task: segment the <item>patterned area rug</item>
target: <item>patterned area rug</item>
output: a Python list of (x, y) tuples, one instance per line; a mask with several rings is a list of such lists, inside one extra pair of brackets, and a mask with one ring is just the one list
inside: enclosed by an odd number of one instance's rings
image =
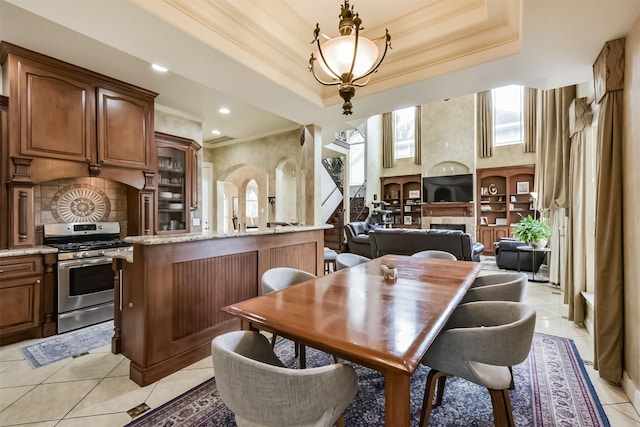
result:
[(45, 341), (20, 348), (21, 352), (32, 368), (36, 368), (44, 366), (66, 358), (76, 356), (95, 348), (101, 347), (110, 343), (114, 333), (114, 326), (113, 321), (109, 321), (74, 331), (58, 335)]
[[(511, 394), (515, 426), (610, 426), (572, 340), (536, 333), (529, 358), (523, 363), (513, 368), (516, 388)], [(125, 427), (162, 426), (235, 426), (233, 414), (227, 409), (218, 396), (214, 377), (169, 402), (131, 422)], [(448, 378), (442, 406), (434, 409), (430, 421), (430, 426), (493, 426), (492, 408), (488, 391), (463, 379)], [(384, 379), (380, 373), (354, 364), (359, 380), (359, 389), (355, 401), (344, 413), (345, 426), (383, 426), (385, 422), (384, 403)], [(421, 366), (411, 378), (411, 396), (412, 426), (418, 426), (426, 378), (429, 369)], [(297, 365), (291, 342), (283, 340), (276, 345), (276, 352), (287, 365), (293, 367)], [(319, 366), (332, 363), (332, 358), (327, 354), (307, 348), (307, 367)]]

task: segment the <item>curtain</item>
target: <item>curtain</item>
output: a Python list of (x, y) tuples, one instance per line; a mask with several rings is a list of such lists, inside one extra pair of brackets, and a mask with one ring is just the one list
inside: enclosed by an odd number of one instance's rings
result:
[(382, 123), (383, 127), (382, 134), (382, 162), (383, 168), (390, 168), (394, 166), (394, 157), (393, 134), (392, 113), (384, 113)]
[(420, 166), (421, 162), (421, 151), (422, 153), (421, 146), (421, 106), (419, 105), (415, 107), (414, 133), (415, 134), (414, 155), (414, 163)]
[(524, 152), (536, 152), (537, 131), (538, 99), (538, 90), (531, 88), (524, 88), (524, 98), (523, 102), (524, 106)]
[(569, 171), (570, 155), (569, 120), (569, 106), (575, 97), (576, 91), (575, 85), (561, 88), (543, 91), (541, 95), (540, 116), (541, 122), (545, 124), (538, 139), (537, 156), (536, 181), (538, 185), (538, 208), (544, 210), (549, 219), (552, 230), (551, 245), (552, 251), (550, 263), (550, 281), (561, 284), (562, 270), (566, 256), (566, 243), (564, 211), (568, 206)]
[(567, 319), (579, 324), (584, 322), (584, 302), (581, 292), (586, 291), (587, 272), (586, 265), (586, 232), (585, 228), (586, 212), (585, 208), (586, 196), (586, 170), (587, 164), (585, 131), (575, 132), (571, 140), (571, 147), (569, 195), (570, 205), (568, 212), (566, 251), (567, 267), (565, 271), (563, 282), (565, 284), (564, 301), (569, 307)]
[(492, 156), (493, 150), (493, 111), (491, 91), (484, 91), (476, 94), (476, 135), (478, 142), (478, 147), (481, 158), (487, 158)]
[(606, 94), (600, 102), (601, 109), (598, 117), (596, 193), (595, 248), (595, 335), (594, 339), (595, 351), (594, 367), (599, 370), (600, 377), (618, 384), (622, 377), (623, 355), (623, 264), (622, 237), (622, 170), (623, 106), (623, 90), (616, 90)]

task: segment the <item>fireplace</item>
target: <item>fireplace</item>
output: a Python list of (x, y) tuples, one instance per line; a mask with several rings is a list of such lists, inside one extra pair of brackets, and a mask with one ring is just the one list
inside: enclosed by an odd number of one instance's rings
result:
[(434, 223), (430, 224), (430, 229), (442, 229), (455, 230), (459, 230), (463, 232), (466, 232), (466, 225), (464, 224), (435, 224)]

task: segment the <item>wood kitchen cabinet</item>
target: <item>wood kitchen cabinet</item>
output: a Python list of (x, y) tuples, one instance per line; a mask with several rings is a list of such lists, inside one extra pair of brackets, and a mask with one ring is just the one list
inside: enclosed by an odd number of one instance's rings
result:
[(140, 189), (145, 181), (140, 171), (155, 169), (155, 144), (153, 132), (153, 118), (155, 93), (2, 41), (0, 45), (0, 61), (2, 65), (3, 81), (11, 102), (9, 108), (9, 158), (32, 158), (28, 176), (34, 183), (72, 176), (97, 176), (122, 182)]
[(156, 139), (158, 163), (157, 221), (159, 233), (189, 232), (191, 228), (191, 217), (190, 212), (198, 209), (197, 186), (197, 153), (200, 147), (194, 140), (161, 133), (156, 131)]
[(53, 253), (44, 255), (31, 255), (0, 258), (0, 344), (2, 345), (27, 339), (48, 336), (55, 334), (55, 287), (54, 268), (57, 256)]

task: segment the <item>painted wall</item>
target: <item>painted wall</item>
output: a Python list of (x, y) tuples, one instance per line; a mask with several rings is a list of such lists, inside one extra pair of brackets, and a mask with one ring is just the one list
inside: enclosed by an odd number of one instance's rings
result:
[(624, 288), (624, 316), (625, 324), (624, 343), (624, 369), (629, 378), (623, 379), (623, 387), (640, 413), (640, 334), (638, 330), (640, 323), (640, 194), (638, 188), (640, 178), (640, 123), (640, 17), (626, 36), (625, 49), (625, 69), (623, 121), (623, 214), (624, 238), (623, 242)]
[[(469, 95), (455, 98), (446, 101), (440, 101), (422, 106), (422, 169), (418, 172), (425, 176), (437, 176), (470, 173), (474, 172), (475, 159), (476, 155), (474, 131), (475, 101), (475, 95)], [(442, 164), (454, 161), (464, 167), (449, 164)]]
[[(316, 131), (312, 128), (305, 131), (305, 144), (300, 144), (301, 128), (257, 139), (210, 148), (204, 148), (204, 160), (214, 163), (214, 181), (225, 181), (235, 170), (249, 165), (265, 172), (267, 177), (264, 192), (259, 201), (259, 209), (264, 209), (264, 215), (267, 221), (275, 221), (279, 203), (287, 202), (287, 197), (280, 197), (276, 192), (276, 170), (285, 163), (287, 173), (296, 177), (295, 183), (296, 203), (295, 210), (287, 209), (287, 216), (293, 215), (297, 217), (287, 219), (309, 224), (313, 224), (315, 216), (315, 190), (313, 185), (315, 173), (315, 164), (319, 164), (319, 153), (315, 152), (321, 147), (315, 143)], [(270, 205), (267, 200), (267, 196), (276, 196), (275, 206)], [(213, 200), (218, 200), (218, 196), (214, 193)], [(313, 160), (317, 153), (317, 161)]]

